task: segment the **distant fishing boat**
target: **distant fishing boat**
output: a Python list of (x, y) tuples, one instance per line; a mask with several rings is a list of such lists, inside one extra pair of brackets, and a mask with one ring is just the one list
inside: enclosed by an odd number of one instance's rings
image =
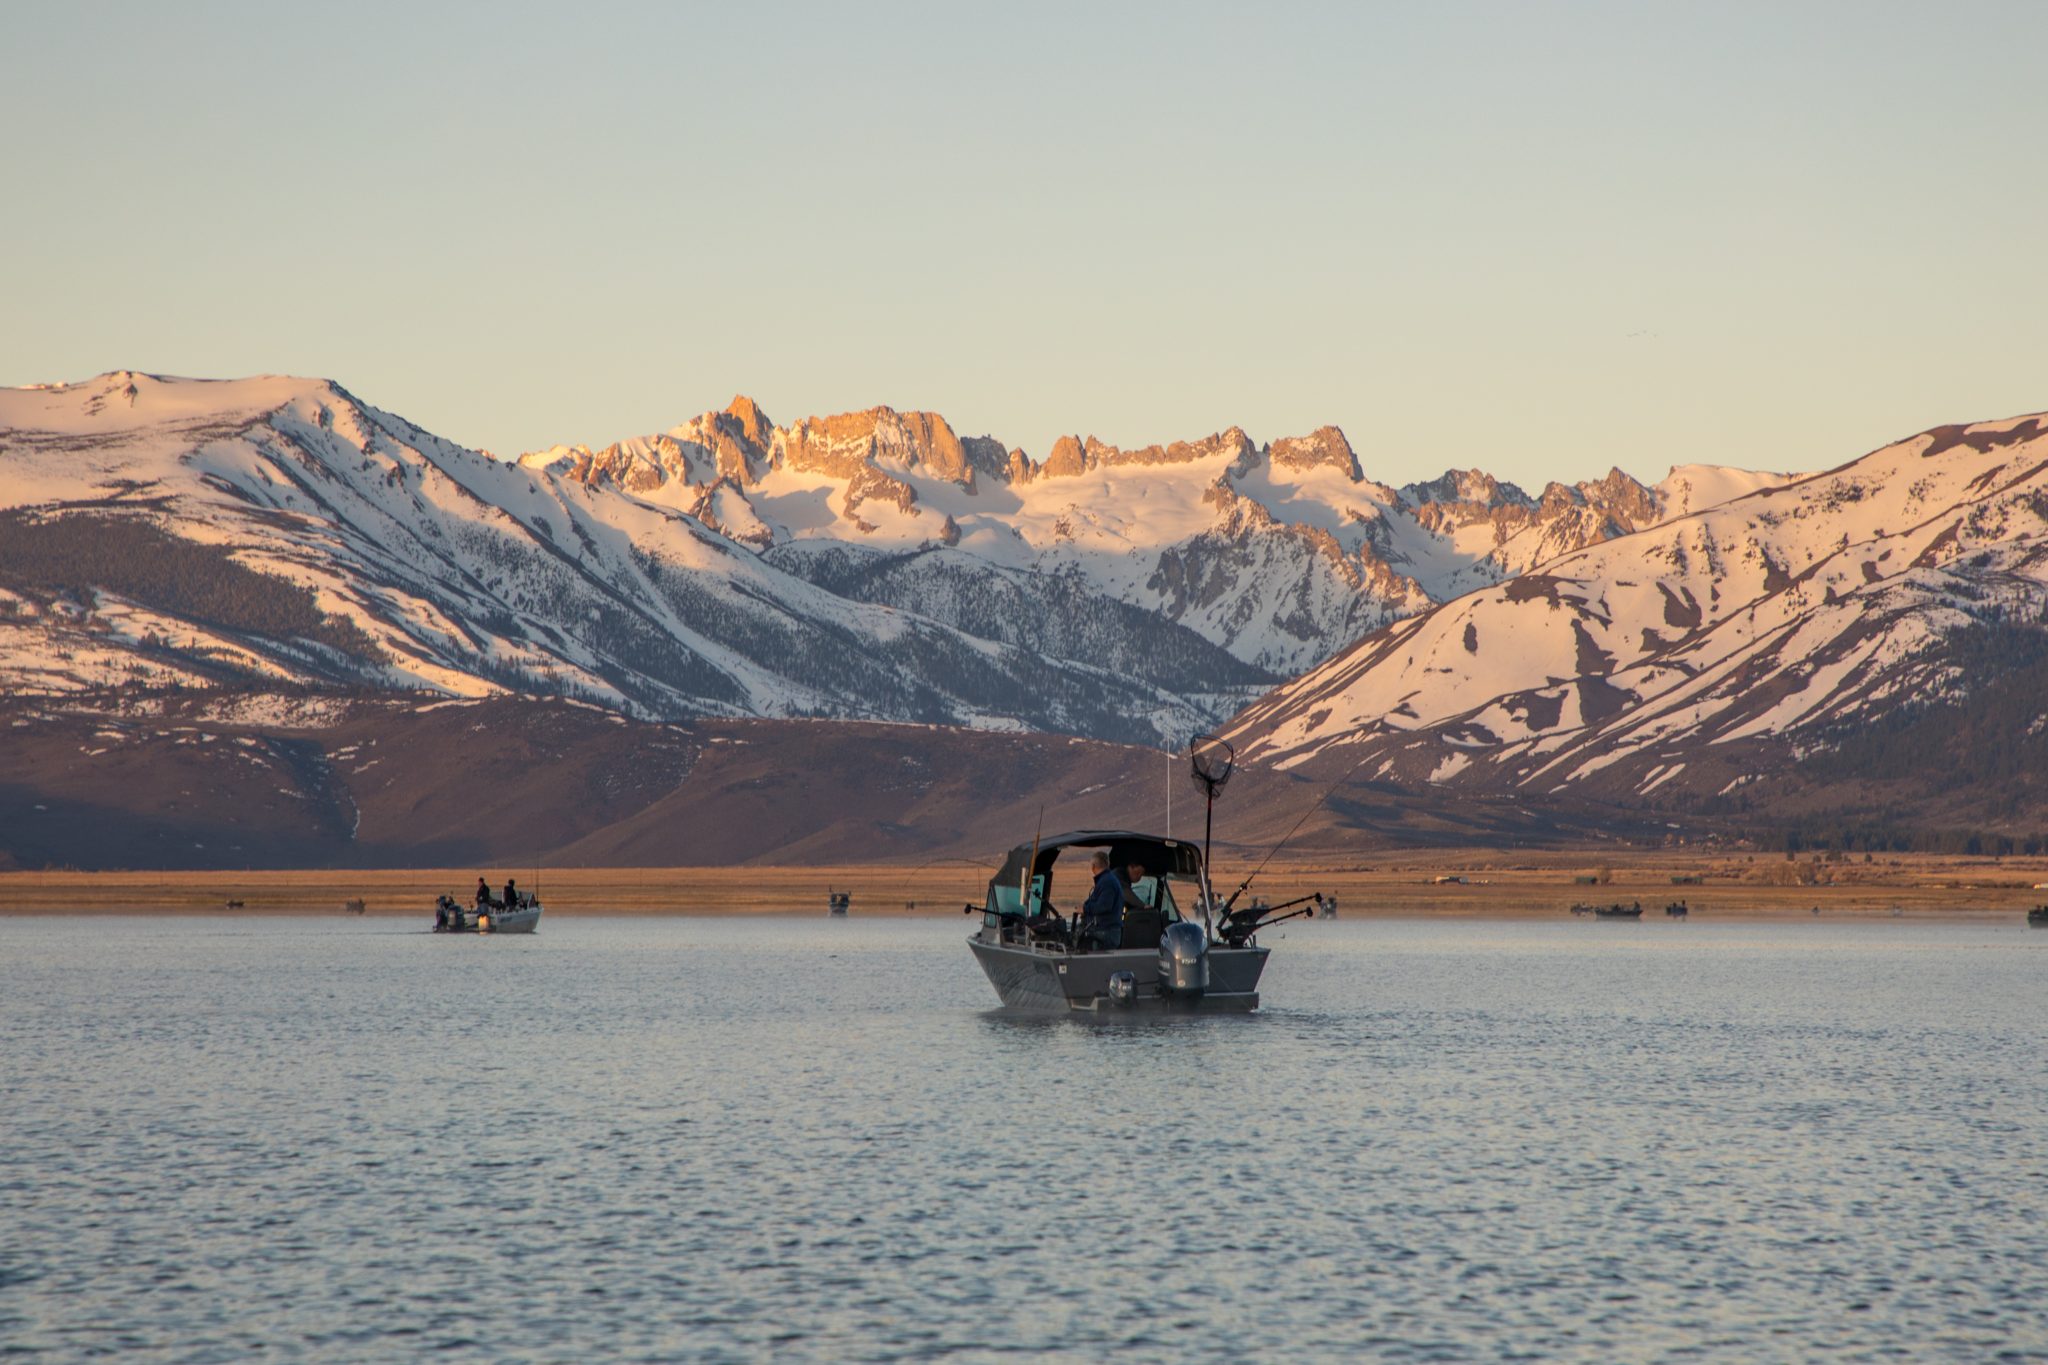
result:
[(1689, 907), (1686, 901), (1680, 900), (1667, 905), (1665, 912), (1668, 918), (1685, 918), (1689, 916)]
[(537, 893), (516, 893), (512, 904), (508, 906), (496, 900), (470, 907), (463, 906), (445, 894), (436, 899), (434, 933), (529, 934), (534, 933), (543, 908)]
[[(1570, 905), (1570, 912), (1576, 916), (1591, 916), (1598, 919), (1639, 919), (1643, 912), (1639, 901), (1631, 905), (1612, 904), (1600, 905), (1578, 902)], [(1678, 916), (1687, 913), (1682, 902), (1667, 908), (1667, 914)]]
[(2048, 928), (2048, 905), (2044, 905), (2028, 911), (2027, 922), (2030, 927), (2041, 928)]
[(366, 913), (366, 906), (364, 900), (356, 897), (343, 901), (341, 908), (344, 913), (359, 915)]
[(835, 891), (828, 888), (828, 915), (835, 917), (844, 917), (849, 913), (851, 896), (849, 891)]

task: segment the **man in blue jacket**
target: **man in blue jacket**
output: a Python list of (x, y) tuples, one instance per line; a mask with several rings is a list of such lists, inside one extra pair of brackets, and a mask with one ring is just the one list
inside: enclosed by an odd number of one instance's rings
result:
[(1095, 884), (1082, 908), (1080, 934), (1082, 943), (1104, 951), (1120, 947), (1122, 934), (1122, 913), (1126, 906), (1144, 908), (1144, 902), (1137, 897), (1123, 874), (1110, 866), (1111, 858), (1107, 850), (1097, 850), (1091, 863)]

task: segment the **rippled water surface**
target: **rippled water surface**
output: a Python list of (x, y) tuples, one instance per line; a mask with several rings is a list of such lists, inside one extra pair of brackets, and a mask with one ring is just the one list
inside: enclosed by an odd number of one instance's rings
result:
[(965, 921), (554, 919), (531, 939), (438, 938), (395, 920), (183, 918), (0, 920), (0, 1355), (128, 1360), (918, 1358), (1053, 1350), (1079, 1356), (1583, 1360), (2048, 1359), (2048, 934), (2013, 925), (1336, 922), (1274, 934), (1261, 1016), (1111, 1025), (1005, 1018), (964, 947)]

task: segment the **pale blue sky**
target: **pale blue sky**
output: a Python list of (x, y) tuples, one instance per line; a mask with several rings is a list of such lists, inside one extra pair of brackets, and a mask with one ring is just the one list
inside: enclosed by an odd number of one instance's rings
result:
[(449, 438), (506, 452), (657, 430), (746, 391), (777, 420), (880, 403), (940, 410), (965, 434), (991, 433), (1040, 457), (1067, 430), (1133, 445), (1242, 425), (1260, 440), (1340, 423), (1374, 475), (1399, 482), (1473, 464), (1529, 484), (1699, 460), (1774, 467), (1831, 464), (1924, 426), (2048, 409), (2048, 3), (1031, 5), (10, 6), (0, 47), (1, 384), (75, 378), (118, 367), (214, 376), (272, 371), (325, 375)]

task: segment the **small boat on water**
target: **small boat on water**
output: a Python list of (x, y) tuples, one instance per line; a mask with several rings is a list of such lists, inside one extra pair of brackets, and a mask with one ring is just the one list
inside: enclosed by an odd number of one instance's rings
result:
[[(1259, 1007), (1258, 985), (1269, 951), (1256, 942), (1259, 930), (1317, 913), (1312, 894), (1271, 906), (1256, 897), (1242, 909), (1232, 909), (1259, 873), (1257, 869), (1220, 905), (1210, 881), (1206, 845), (1130, 830), (1083, 830), (1018, 844), (989, 881), (984, 903), (962, 907), (983, 920), (967, 945), (1006, 1008), (1055, 1012), (1249, 1012)], [(1231, 745), (1212, 736), (1197, 736), (1189, 747), (1194, 779), (1205, 792), (1212, 821), (1214, 800), (1235, 768)], [(1071, 912), (1063, 916), (1052, 903), (1056, 867), (1067, 867)], [(1117, 893), (1106, 916), (1097, 905), (1084, 924), (1083, 901), (1109, 890), (1113, 880)], [(1098, 855), (1106, 865), (1099, 882), (1092, 870)], [(1184, 899), (1199, 919), (1182, 911)]]
[(1685, 918), (1689, 916), (1689, 907), (1686, 901), (1680, 900), (1667, 905), (1665, 912), (1668, 918)]
[(361, 898), (351, 898), (343, 902), (341, 908), (344, 913), (360, 915), (366, 913), (366, 904)]
[[(1048, 1011), (1252, 1011), (1260, 1005), (1257, 988), (1269, 950), (1256, 943), (1256, 932), (1282, 919), (1312, 913), (1312, 906), (1279, 916), (1269, 907), (1238, 910), (1206, 925), (1182, 912), (1183, 897), (1193, 906), (1208, 905), (1202, 851), (1191, 843), (1136, 831), (1098, 830), (1064, 834), (1016, 846), (990, 882), (983, 905), (964, 907), (984, 919), (967, 944), (1002, 1002), (1009, 1008)], [(1143, 907), (1123, 910), (1120, 946), (1108, 949), (1091, 948), (1079, 932), (1079, 912), (1062, 916), (1051, 903), (1056, 865), (1072, 869), (1074, 905), (1091, 889), (1088, 857), (1097, 850), (1108, 850), (1113, 868), (1139, 867), (1144, 874), (1131, 887)]]
[[(1591, 916), (1597, 919), (1639, 919), (1643, 912), (1639, 901), (1631, 905), (1612, 904), (1604, 905), (1578, 902), (1571, 905), (1570, 912), (1575, 916)], [(1682, 902), (1667, 908), (1667, 915), (1681, 916), (1687, 913)]]
[(513, 933), (534, 933), (543, 908), (537, 893), (516, 893), (512, 905), (495, 900), (468, 907), (463, 906), (445, 894), (436, 900), (434, 933), (476, 933), (480, 934)]
[(1317, 918), (1332, 920), (1337, 919), (1338, 907), (1337, 897), (1333, 894), (1316, 893), (1315, 899), (1318, 907)]
[(2048, 905), (2043, 905), (2027, 912), (2027, 922), (2030, 927), (2039, 928), (2048, 928)]
[(828, 915), (835, 917), (844, 917), (849, 913), (851, 896), (850, 891), (835, 891), (828, 888)]

